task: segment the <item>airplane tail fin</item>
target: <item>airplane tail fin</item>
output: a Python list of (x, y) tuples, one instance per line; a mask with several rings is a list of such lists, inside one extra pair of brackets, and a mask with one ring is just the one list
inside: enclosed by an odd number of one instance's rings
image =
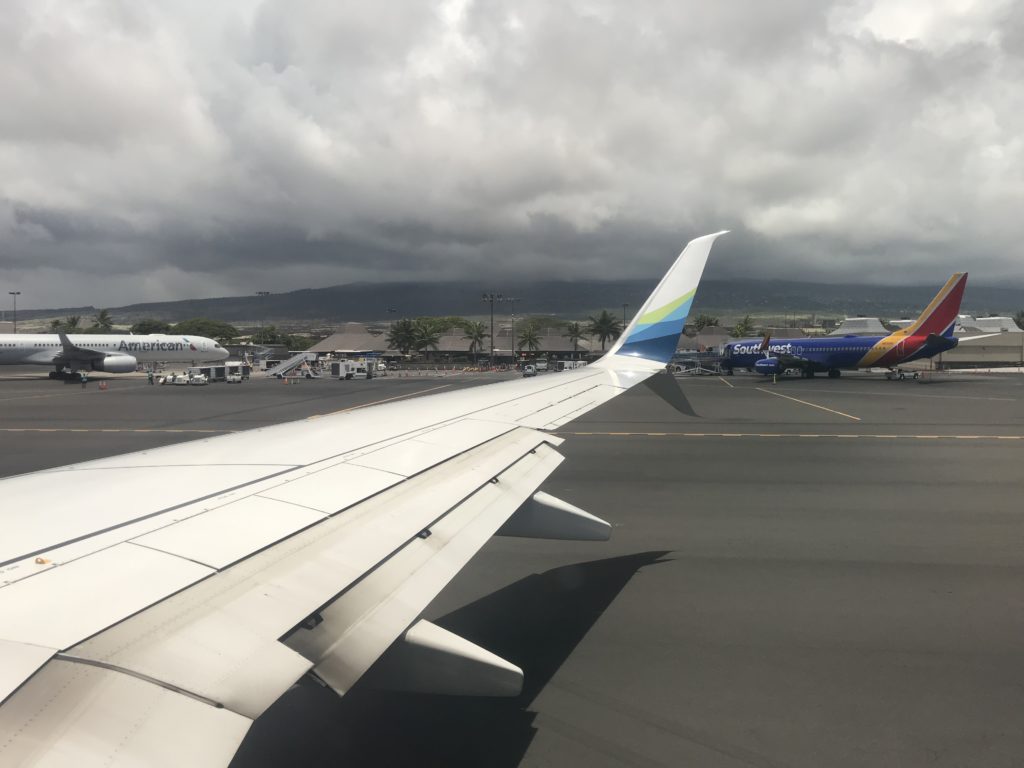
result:
[(724, 231), (697, 238), (689, 242), (675, 262), (620, 336), (605, 358), (610, 360), (614, 356), (639, 358), (667, 365), (674, 354), (713, 243)]
[(913, 324), (898, 333), (904, 336), (920, 336), (937, 335), (952, 339), (956, 321), (960, 308), (968, 276), (966, 272), (953, 274)]

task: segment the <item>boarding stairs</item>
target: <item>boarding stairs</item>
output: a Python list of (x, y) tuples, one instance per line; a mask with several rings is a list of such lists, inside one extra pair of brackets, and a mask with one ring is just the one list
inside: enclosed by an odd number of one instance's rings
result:
[(317, 360), (317, 354), (312, 352), (300, 352), (266, 371), (267, 377), (283, 377), (295, 369), (305, 364), (307, 365)]

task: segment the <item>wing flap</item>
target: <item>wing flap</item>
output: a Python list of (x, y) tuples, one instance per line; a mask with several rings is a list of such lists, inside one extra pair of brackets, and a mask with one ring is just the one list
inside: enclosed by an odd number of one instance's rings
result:
[(51, 658), (57, 651), (52, 649), (39, 646), (0, 640), (0, 702), (2, 702)]
[[(69, 656), (137, 674), (254, 717), (298, 679), (312, 663), (277, 641), (341, 594), (352, 592), (378, 571), (395, 575), (394, 565), (410, 562), (405, 548), (422, 543), (416, 534), (447, 519), (456, 507), (462, 511), (452, 519), (469, 526), (473, 507), (460, 506), (483, 488), (500, 495), (512, 491), (506, 517), (544, 480), (539, 474), (529, 490), (491, 482), (527, 457), (557, 456), (548, 444), (559, 439), (521, 428), (501, 436), (320, 523), (295, 534), (69, 649)], [(489, 519), (476, 540), (480, 546), (502, 521)], [(374, 652), (380, 652), (415, 619), (414, 615)], [(431, 537), (424, 541), (431, 552), (445, 537)], [(128, 543), (124, 545), (161, 557), (172, 557)]]
[(0, 765), (74, 766), (81, 768), (153, 766), (170, 768), (227, 766), (252, 722), (247, 718), (118, 671), (62, 660), (51, 661), (0, 707)]
[(287, 644), (315, 662), (314, 672), (333, 689), (343, 694), (412, 623), (440, 591), (562, 461), (562, 457), (550, 446), (542, 445), (489, 482), (427, 529), (343, 595), (319, 612), (322, 621), (309, 630), (299, 629), (286, 640)]
[(209, 576), (214, 570), (196, 563), (129, 543), (123, 543), (0, 589), (0, 639), (62, 649), (98, 632), (172, 594)]

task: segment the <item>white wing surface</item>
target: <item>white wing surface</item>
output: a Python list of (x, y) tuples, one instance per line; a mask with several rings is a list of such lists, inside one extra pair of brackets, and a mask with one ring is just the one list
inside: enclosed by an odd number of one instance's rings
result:
[[(523, 674), (512, 664), (418, 618), (428, 604), (493, 534), (598, 540), (608, 537), (608, 523), (537, 490), (562, 460), (552, 430), (663, 371), (678, 339), (715, 235), (692, 240), (608, 356), (584, 369), (438, 395), (53, 469), (0, 481), (0, 724), (0, 765), (226, 765), (254, 719), (305, 674), (312, 674), (342, 695), (391, 648), (374, 677), (409, 690), (515, 696)], [(48, 505), (46, 498), (75, 498), (75, 504)]]

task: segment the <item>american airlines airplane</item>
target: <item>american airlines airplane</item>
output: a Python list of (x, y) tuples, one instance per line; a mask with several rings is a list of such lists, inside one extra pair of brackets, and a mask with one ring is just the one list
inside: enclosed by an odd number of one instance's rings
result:
[(35, 365), (55, 367), (49, 378), (64, 378), (79, 371), (99, 371), (111, 373), (125, 373), (135, 371), (140, 363), (183, 363), (194, 364), (224, 360), (229, 356), (229, 352), (214, 340), (199, 336), (178, 336), (162, 334), (146, 335), (110, 335), (78, 334), (70, 336), (61, 334), (0, 334), (0, 365)]
[(227, 766), (255, 718), (305, 676), (343, 696), (372, 668), (374, 683), (401, 690), (475, 696), (517, 696), (524, 674), (517, 665), (421, 617), (433, 599), (493, 535), (599, 541), (610, 537), (609, 523), (538, 489), (562, 461), (556, 429), (641, 383), (676, 406), (683, 396), (665, 367), (674, 352), (716, 234), (691, 241), (606, 356), (584, 368), (386, 404), (0, 479), (0, 766)]

